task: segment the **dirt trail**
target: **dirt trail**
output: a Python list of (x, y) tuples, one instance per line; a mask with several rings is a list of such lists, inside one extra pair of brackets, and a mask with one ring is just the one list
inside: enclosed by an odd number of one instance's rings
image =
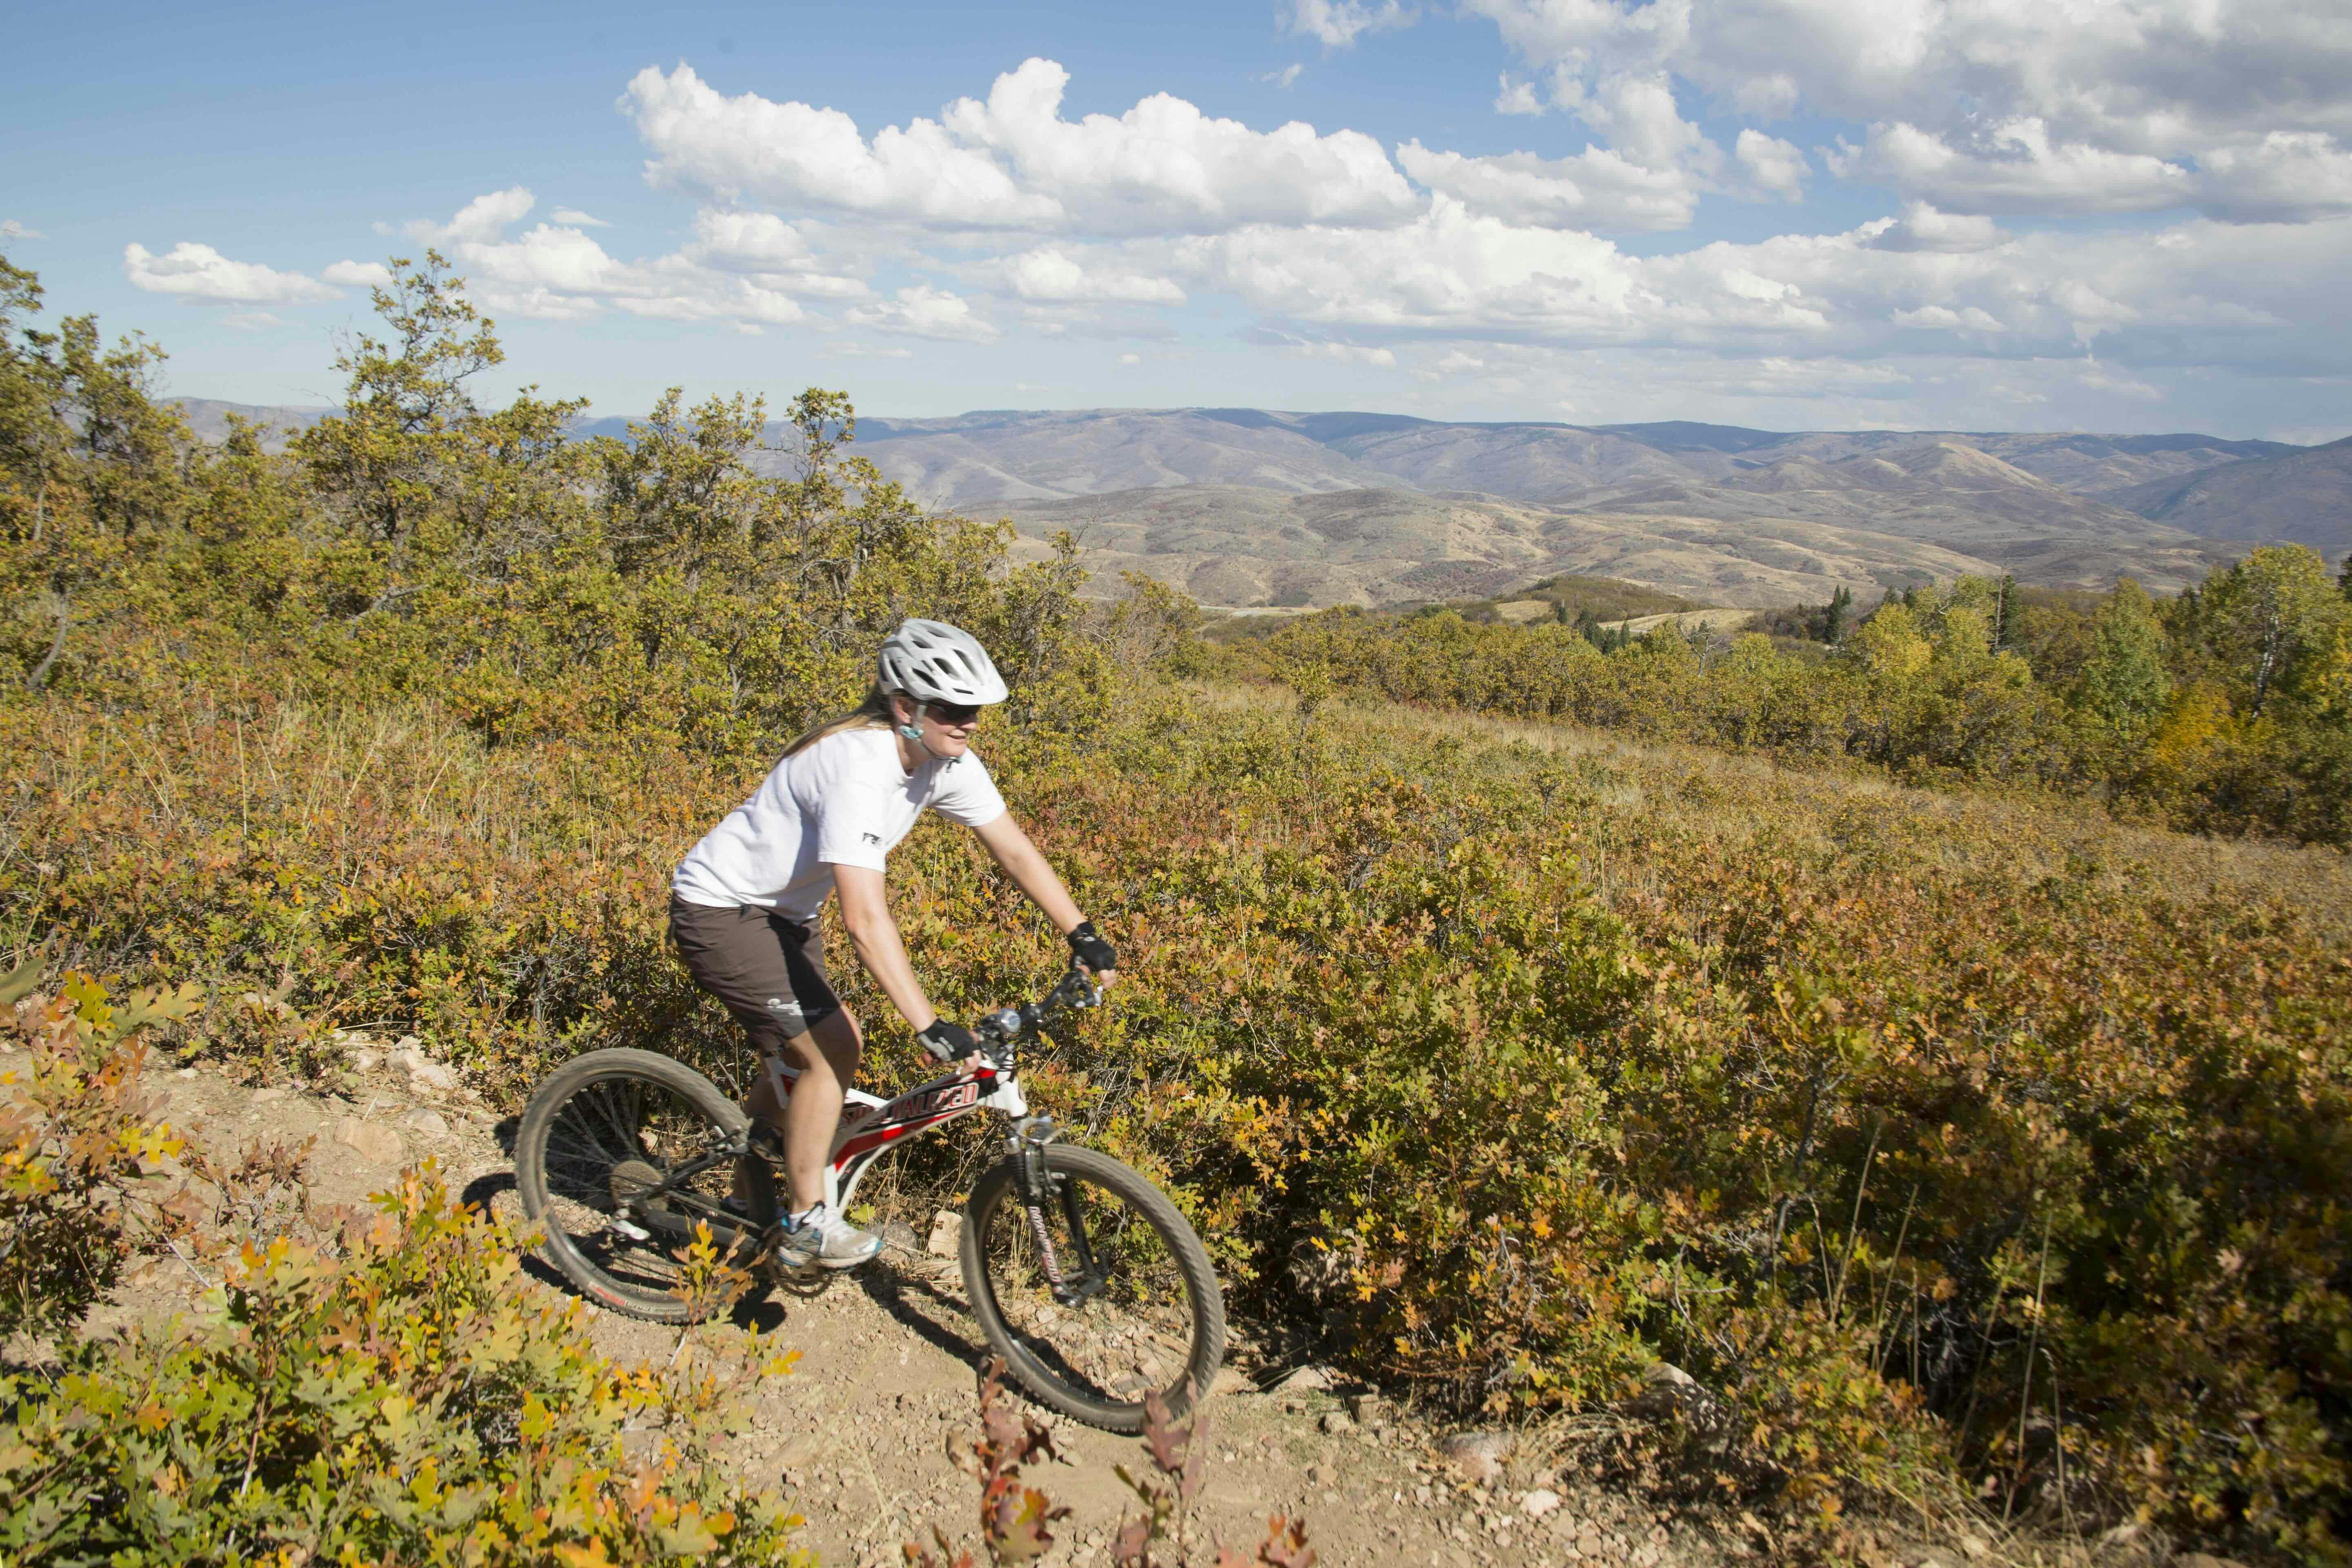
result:
[[(985, 1356), (952, 1261), (929, 1257), (910, 1232), (894, 1229), (898, 1242), (879, 1259), (806, 1297), (777, 1291), (750, 1309), (754, 1321), (802, 1357), (792, 1374), (764, 1380), (730, 1458), (765, 1485), (781, 1480), (809, 1521), (806, 1538), (829, 1564), (898, 1564), (898, 1544), (941, 1524), (953, 1538), (970, 1538), (977, 1493), (947, 1458), (947, 1440), (973, 1432), (975, 1371)], [(1303, 1515), (1324, 1563), (1429, 1563), (1433, 1568), (1579, 1563), (1706, 1565), (1748, 1554), (1746, 1548), (1560, 1474), (1516, 1464), (1487, 1486), (1471, 1486), (1441, 1457), (1431, 1428), (1375, 1409), (1356, 1423), (1338, 1393), (1297, 1387), (1261, 1393), (1244, 1347), (1208, 1406), (1213, 1463), (1195, 1531), (1253, 1551), (1270, 1510)], [(379, 1068), (344, 1096), (240, 1086), (205, 1068), (158, 1073), (172, 1123), (215, 1158), (233, 1157), (257, 1141), (294, 1145), (315, 1135), (309, 1169), (312, 1205), (361, 1204), (408, 1163), (435, 1157), (455, 1191), (519, 1218), (504, 1139), (512, 1127), (472, 1095)], [(1137, 1443), (1058, 1419), (1050, 1422), (1068, 1463), (1031, 1468), (1029, 1479), (1074, 1509), (1045, 1566), (1101, 1563), (1129, 1498), (1111, 1466), (1138, 1459)], [(184, 1310), (198, 1290), (193, 1268), (169, 1255), (142, 1263), (96, 1323)], [(679, 1331), (594, 1310), (590, 1321), (599, 1347), (618, 1357), (668, 1360)]]

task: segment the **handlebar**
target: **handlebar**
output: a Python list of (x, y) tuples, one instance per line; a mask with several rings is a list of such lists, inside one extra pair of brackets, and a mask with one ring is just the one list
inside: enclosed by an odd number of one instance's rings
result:
[(1001, 1056), (1000, 1066), (1010, 1068), (1016, 1061), (1018, 1042), (1067, 1014), (1097, 1006), (1102, 1001), (1102, 991), (1084, 966), (1074, 963), (1061, 979), (1039, 1001), (1006, 1007), (981, 1017), (973, 1026), (974, 1035), (1004, 1049), (988, 1053), (993, 1060)]

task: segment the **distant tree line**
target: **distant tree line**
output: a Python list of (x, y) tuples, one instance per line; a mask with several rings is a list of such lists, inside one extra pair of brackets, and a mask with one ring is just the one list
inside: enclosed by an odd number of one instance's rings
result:
[(1844, 759), (1878, 765), (1907, 779), (2017, 782), (2096, 797), (2115, 811), (2205, 832), (2273, 834), (2352, 846), (2352, 568), (2336, 579), (2308, 547), (2262, 547), (2179, 595), (2158, 598), (2126, 578), (2105, 595), (2036, 592), (1999, 577), (1911, 586), (1855, 620), (1843, 588), (1826, 605), (1766, 621), (1780, 636), (1661, 630), (1639, 638), (1585, 616), (1570, 625), (1484, 626), (1442, 611), (1393, 618), (1346, 608), (1292, 622), (1265, 639), (1202, 648), (1192, 668), (1284, 679), (1322, 679), (1345, 690), (1528, 718), (1559, 719), (1654, 738), (1770, 752), (1788, 760)]

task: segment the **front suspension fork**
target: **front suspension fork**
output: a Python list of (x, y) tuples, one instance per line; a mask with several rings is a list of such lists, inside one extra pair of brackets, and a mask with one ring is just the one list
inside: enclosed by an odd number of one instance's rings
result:
[[(1101, 1285), (1076, 1191), (1067, 1180), (1056, 1182), (1046, 1163), (1045, 1147), (1058, 1133), (1049, 1116), (1025, 1118), (1016, 1127), (1015, 1152), (1022, 1203), (1043, 1268), (1057, 1302), (1071, 1307), (1098, 1292)], [(1066, 1273), (1045, 1222), (1045, 1208), (1057, 1194), (1077, 1270), (1075, 1279)]]

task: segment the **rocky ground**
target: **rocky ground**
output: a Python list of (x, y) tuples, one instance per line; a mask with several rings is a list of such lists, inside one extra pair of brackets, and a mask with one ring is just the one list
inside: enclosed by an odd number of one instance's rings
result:
[[(1586, 1480), (1529, 1437), (1442, 1431), (1366, 1390), (1348, 1390), (1319, 1369), (1263, 1365), (1244, 1330), (1206, 1412), (1212, 1462), (1192, 1531), (1253, 1552), (1272, 1513), (1303, 1518), (1323, 1564), (1388, 1563), (1452, 1568), (1590, 1563), (1687, 1568), (1772, 1555), (1769, 1541), (1717, 1520), (1664, 1513)], [(971, 1539), (977, 1492), (950, 1458), (949, 1444), (975, 1433), (975, 1373), (986, 1357), (953, 1264), (900, 1223), (884, 1257), (806, 1295), (778, 1291), (738, 1310), (738, 1320), (801, 1355), (793, 1373), (762, 1380), (730, 1459), (765, 1485), (780, 1481), (808, 1521), (807, 1540), (829, 1564), (898, 1564), (900, 1544), (942, 1526), (952, 1539)], [(206, 1068), (160, 1073), (167, 1120), (215, 1159), (234, 1159), (254, 1145), (311, 1143), (306, 1172), (310, 1205), (361, 1204), (406, 1164), (432, 1157), (467, 1198), (519, 1215), (506, 1145), (513, 1126), (419, 1052), (362, 1051), (362, 1070), (341, 1094), (243, 1086)], [(1139, 1443), (1052, 1417), (1062, 1461), (1029, 1467), (1025, 1479), (1073, 1510), (1044, 1564), (1108, 1564), (1111, 1534), (1136, 1505), (1112, 1467), (1139, 1462)], [(195, 1266), (168, 1255), (142, 1263), (97, 1322), (184, 1310), (198, 1291)], [(596, 1310), (591, 1318), (597, 1342), (615, 1357), (669, 1360), (679, 1350), (680, 1331)], [(1886, 1555), (1885, 1563), (1958, 1568), (1969, 1560), (2024, 1557), (1964, 1534), (1951, 1546), (1916, 1545)], [(713, 1334), (710, 1350), (745, 1342), (740, 1326)]]

